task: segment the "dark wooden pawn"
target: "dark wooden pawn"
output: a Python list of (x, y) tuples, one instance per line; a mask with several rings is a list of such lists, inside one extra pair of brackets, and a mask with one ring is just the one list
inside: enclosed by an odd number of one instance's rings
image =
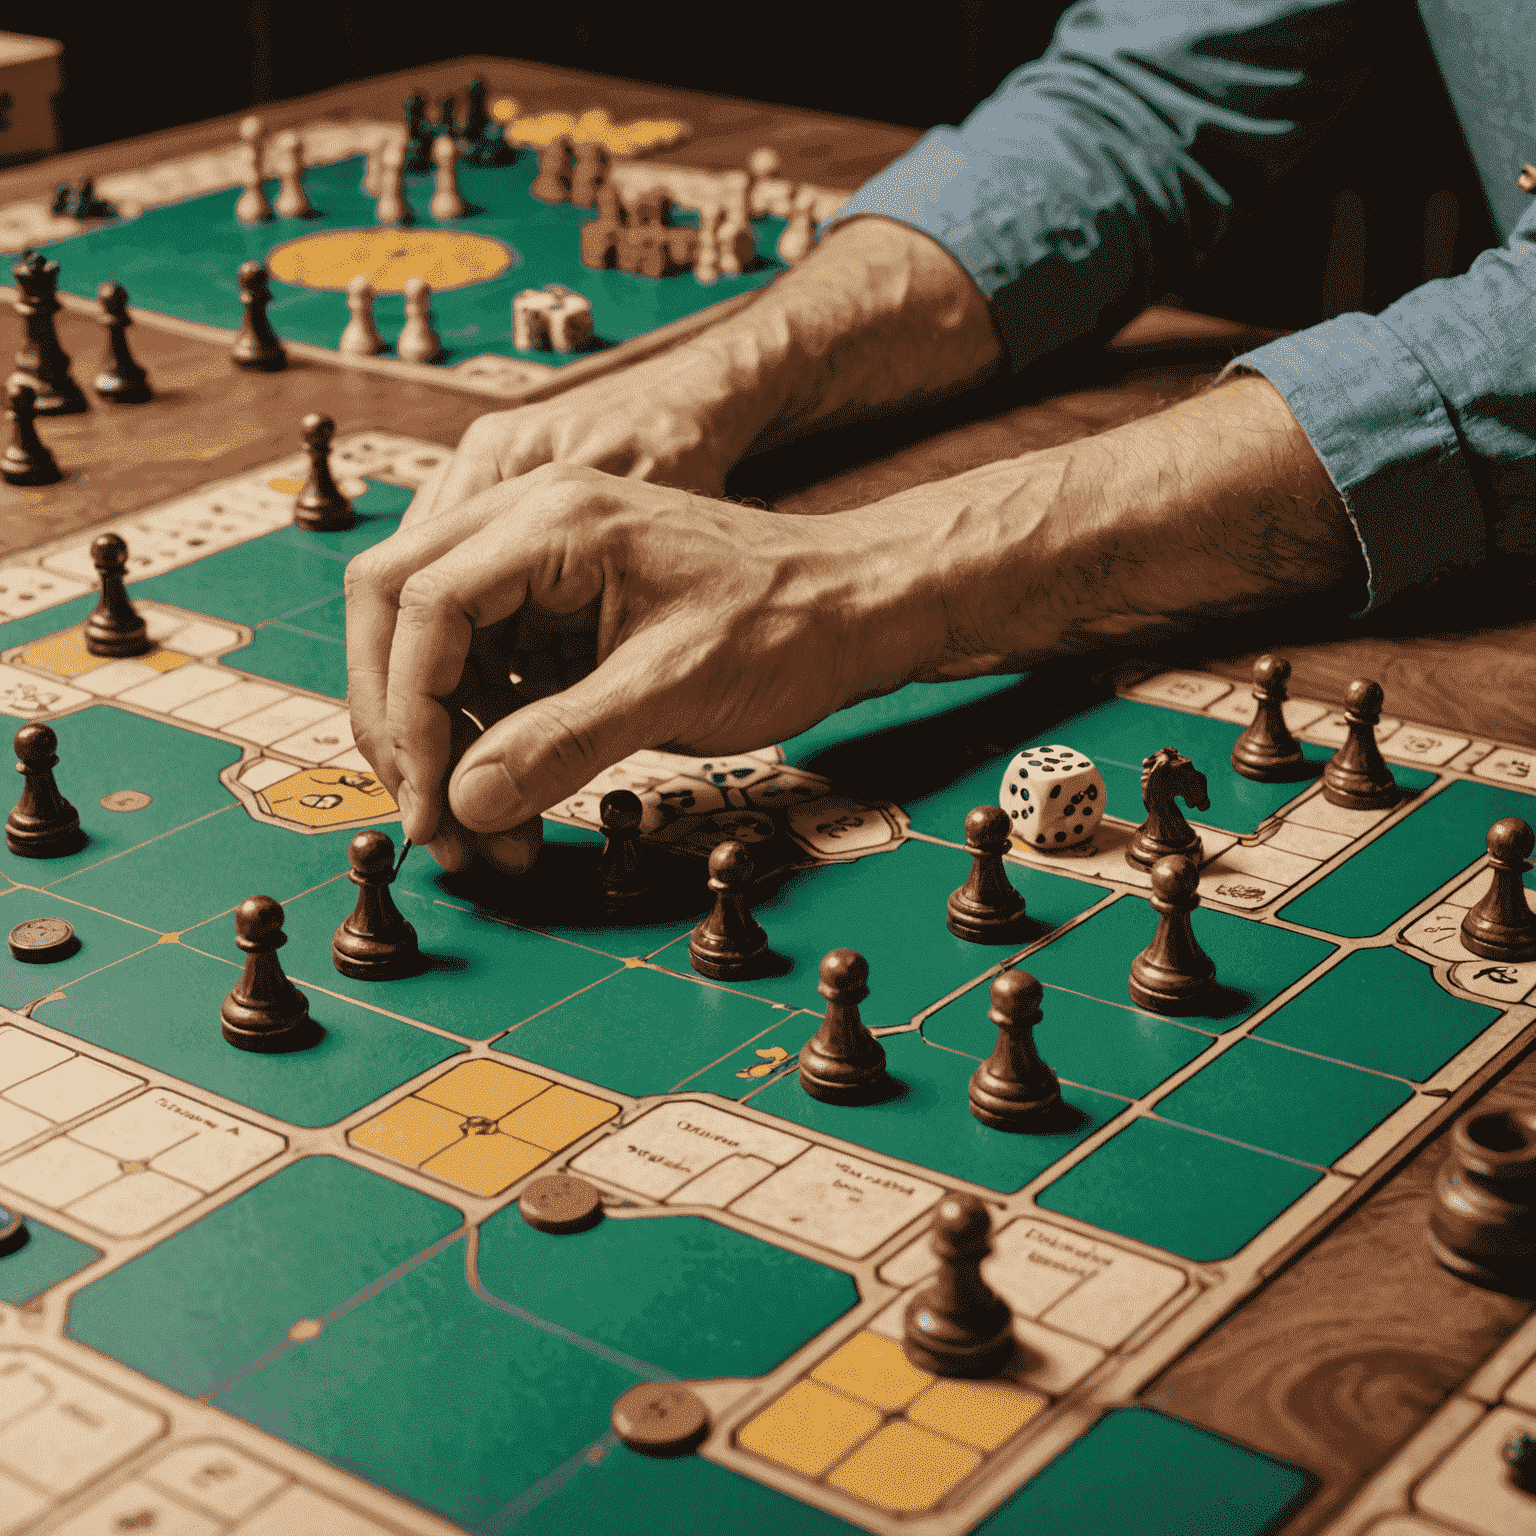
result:
[(972, 1075), (968, 1089), (972, 1116), (993, 1129), (1021, 1133), (1048, 1131), (1059, 1126), (1064, 1110), (1057, 1077), (1040, 1057), (1032, 1035), (1041, 1018), (1042, 986), (1025, 971), (1007, 970), (991, 983), (989, 1019), (998, 1029), (997, 1043), (988, 1059)]
[(753, 863), (744, 844), (730, 839), (716, 846), (710, 853), (708, 886), (713, 898), (712, 910), (692, 931), (689, 941), (689, 957), (693, 970), (709, 979), (725, 981), (751, 976), (768, 952), (768, 936), (747, 909), (747, 891), (753, 875)]
[(87, 400), (70, 372), (70, 359), (58, 340), (54, 318), (61, 306), (57, 296), (59, 265), (35, 251), (27, 251), (12, 269), (16, 287), (15, 310), (25, 323), (25, 345), (15, 356), (16, 368), (36, 390), (35, 414), (48, 416), (78, 413), (89, 409)]
[(1214, 963), (1203, 951), (1191, 928), (1190, 915), (1201, 902), (1198, 894), (1199, 868), (1193, 859), (1179, 854), (1160, 859), (1151, 870), (1153, 893), (1149, 903), (1160, 916), (1153, 940), (1132, 962), (1129, 975), (1129, 995), (1138, 1006), (1163, 1014), (1176, 1015), (1195, 1011), (1208, 996), (1216, 977)]
[(13, 738), (18, 770), (25, 777), (21, 795), (5, 823), (6, 844), (11, 853), (23, 857), (44, 859), (62, 857), (77, 852), (86, 842), (75, 807), (60, 793), (52, 772), (58, 762), (56, 733), (44, 723), (25, 723)]
[(413, 90), (404, 99), (406, 140), (403, 170), (410, 174), (421, 174), (431, 169), (430, 153), (433, 136), (426, 112), (426, 97), (421, 91)]
[(1460, 935), (1464, 946), (1480, 957), (1511, 963), (1536, 959), (1536, 914), (1528, 904), (1522, 875), (1533, 867), (1529, 858), (1536, 844), (1536, 835), (1527, 823), (1516, 817), (1505, 817), (1491, 825), (1485, 840), (1493, 879), (1485, 896), (1463, 916)]
[(1346, 697), (1347, 738), (1326, 765), (1322, 777), (1322, 793), (1329, 803), (1346, 809), (1373, 810), (1389, 808), (1398, 802), (1399, 792), (1390, 769), (1383, 759), (1375, 739), (1375, 727), (1379, 721), (1383, 702), (1383, 692), (1379, 684), (1371, 680), (1357, 680), (1351, 684)]
[(126, 592), (125, 579), (128, 551), (125, 541), (116, 533), (104, 533), (91, 542), (91, 556), (100, 584), (100, 598), (83, 627), (86, 650), (92, 655), (119, 658), (141, 655), (153, 649), (144, 620), (134, 608)]
[(1453, 1128), (1450, 1148), (1434, 1184), (1428, 1230), (1429, 1247), (1438, 1261), (1456, 1275), (1492, 1288), (1525, 1292), (1536, 1280), (1536, 1112), (1478, 1109), (1462, 1117)]
[(307, 479), (295, 503), (293, 525), (308, 531), (340, 531), (353, 527), (356, 519), (352, 503), (339, 489), (330, 466), (330, 448), (335, 432), (335, 423), (330, 416), (311, 412), (303, 418), (301, 425), (305, 447), (310, 466)]
[(1511, 1483), (1525, 1493), (1536, 1494), (1536, 1436), (1522, 1430), (1517, 1432), (1503, 1443), (1500, 1453), (1508, 1468), (1508, 1477)]
[(321, 1032), (309, 1017), (307, 999), (284, 974), (276, 951), (285, 943), (283, 907), (271, 897), (257, 894), (235, 907), (236, 943), (246, 956), (242, 977), (223, 1002), (220, 1012), (224, 1039), (239, 1049), (264, 1054), (278, 1054), (304, 1049), (318, 1042)]
[(388, 889), (395, 879), (395, 849), (389, 836), (376, 828), (359, 832), (349, 843), (350, 880), (359, 888), (355, 909), (336, 930), (332, 946), (333, 963), (338, 972), (355, 980), (389, 980), (411, 973), (420, 963), (417, 932), (398, 910)]
[(241, 300), (244, 312), (231, 354), (231, 360), (239, 367), (255, 371), (279, 371), (287, 367), (286, 353), (267, 316), (267, 308), (271, 299), (268, 269), (260, 262), (252, 260), (241, 264), (238, 273)]
[(597, 878), (600, 901), (609, 910), (626, 908), (648, 895), (648, 887), (638, 845), (643, 807), (638, 795), (626, 790), (613, 790), (604, 795), (599, 806), (600, 823), (605, 836), (605, 843), (597, 865)]
[(1010, 819), (998, 804), (978, 806), (968, 813), (964, 826), (967, 847), (974, 861), (966, 882), (948, 896), (946, 925), (951, 933), (973, 943), (1015, 943), (1022, 937), (1026, 903), (1007, 877), (1003, 857), (1010, 844)]
[(9, 442), (0, 463), (0, 478), (8, 484), (21, 486), (53, 484), (63, 477), (52, 454), (39, 437), (34, 423), (36, 391), (23, 377), (13, 376), (8, 385), (8, 416), (11, 426)]
[(99, 398), (110, 403), (125, 404), (144, 403), (154, 398), (146, 370), (133, 358), (126, 337), (126, 330), (132, 322), (127, 310), (128, 296), (126, 290), (115, 281), (100, 285), (97, 296), (100, 307), (100, 322), (105, 328), (106, 344), (99, 370), (92, 385)]
[(844, 1105), (865, 1103), (882, 1092), (886, 1081), (886, 1059), (882, 1045), (862, 1023), (858, 1005), (868, 997), (868, 965), (863, 956), (850, 949), (837, 949), (826, 955), (820, 965), (818, 991), (827, 1003), (823, 1024), (799, 1054), (799, 1080), (804, 1091), (821, 1101)]
[(1280, 656), (1266, 655), (1259, 657), (1252, 668), (1253, 694), (1256, 704), (1254, 719), (1237, 740), (1231, 754), (1232, 767), (1245, 778), (1264, 783), (1287, 782), (1301, 775), (1306, 767), (1302, 748), (1288, 727), (1283, 712), (1291, 670), (1290, 662)]
[(1009, 1361), (1015, 1349), (1011, 1308), (980, 1276), (980, 1263), (991, 1253), (991, 1217), (985, 1205), (974, 1196), (951, 1192), (937, 1205), (930, 1242), (940, 1265), (934, 1279), (911, 1299), (904, 1312), (903, 1349), (908, 1360), (918, 1368), (946, 1377), (979, 1378), (997, 1374)]

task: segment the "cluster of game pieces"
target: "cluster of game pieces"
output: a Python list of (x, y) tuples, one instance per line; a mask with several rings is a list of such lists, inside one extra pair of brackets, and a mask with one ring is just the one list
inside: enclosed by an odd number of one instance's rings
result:
[[(427, 171), (436, 139), (448, 137), (454, 140), (463, 164), (478, 167), (508, 166), (517, 160), (517, 149), (507, 141), (504, 129), (493, 120), (486, 106), (486, 88), (484, 80), (477, 77), (466, 88), (465, 117), (457, 120), (455, 98), (451, 95), (441, 96), (436, 121), (428, 120), (425, 96), (419, 91), (412, 91), (404, 100), (406, 169), (414, 174)], [(499, 102), (498, 112), (507, 105)]]
[(119, 214), (116, 206), (96, 194), (93, 178), (83, 175), (75, 184), (61, 183), (56, 186), (49, 211), (56, 217), (64, 217), (82, 221), (116, 218)]

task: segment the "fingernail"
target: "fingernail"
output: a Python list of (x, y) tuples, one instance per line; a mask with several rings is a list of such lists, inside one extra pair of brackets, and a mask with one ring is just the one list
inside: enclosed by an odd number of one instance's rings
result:
[(472, 768), (455, 781), (451, 789), (451, 805), (459, 821), (473, 830), (484, 830), (515, 823), (523, 818), (520, 792), (502, 764), (493, 762)]

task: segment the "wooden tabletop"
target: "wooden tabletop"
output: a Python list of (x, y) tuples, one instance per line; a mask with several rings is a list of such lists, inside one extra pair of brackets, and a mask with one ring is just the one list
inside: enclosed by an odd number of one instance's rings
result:
[[(1284, 1530), (1290, 1536), (1315, 1531), (1525, 1317), (1530, 1304), (1459, 1283), (1434, 1264), (1422, 1239), (1428, 1189), (1443, 1154), (1443, 1134), (1164, 1373), (1146, 1395), (1152, 1404), (1311, 1470), (1320, 1490)], [(297, 448), (299, 418), (315, 409), (335, 416), (340, 433), (387, 428), (451, 444), (492, 401), (423, 383), (306, 362), (274, 375), (243, 374), (207, 342), (140, 325), (131, 337), (158, 390), (152, 405), (108, 408), (40, 424), (68, 478), (58, 487), (0, 490), (0, 552), (9, 552), (254, 467)], [(831, 512), (997, 459), (1081, 437), (1159, 408), (1259, 338), (1241, 326), (1164, 310), (1143, 316), (1109, 351), (1046, 377), (1033, 375), (927, 411), (833, 433), (741, 466), (728, 489), (790, 511)], [(1164, 657), (1244, 677), (1256, 651), (1281, 648), (1293, 661), (1295, 692), (1340, 701), (1351, 678), (1372, 675), (1384, 684), (1392, 714), (1536, 748), (1536, 634), (1529, 589), (1479, 581), (1450, 586), (1427, 600), (1360, 621), (1299, 613), (1206, 638)], [(905, 129), (619, 81), (515, 61), (465, 58), (262, 109), (272, 126), (393, 112), (406, 89), (457, 90), (476, 72), (530, 110), (606, 107), (614, 118), (682, 116), (694, 124), (694, 141), (668, 153), (681, 163), (734, 167), (758, 144), (773, 143), (792, 177), (852, 186), (906, 148), (915, 136)], [(229, 140), (232, 117), (0, 173), (0, 204), (48, 191), (56, 181), (155, 162)], [(101, 348), (100, 329), (86, 315), (60, 314), (60, 336), (83, 376)], [(1512, 1067), (1489, 1097), (1536, 1107), (1536, 1058)]]

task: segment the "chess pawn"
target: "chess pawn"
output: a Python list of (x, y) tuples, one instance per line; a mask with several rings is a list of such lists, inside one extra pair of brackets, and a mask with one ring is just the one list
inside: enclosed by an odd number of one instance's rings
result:
[(862, 1104), (879, 1095), (886, 1083), (886, 1059), (882, 1045), (862, 1023), (858, 1005), (868, 997), (868, 965), (864, 957), (849, 948), (831, 951), (820, 964), (818, 992), (827, 1002), (823, 1024), (799, 1054), (799, 1079), (803, 1090), (820, 1101), (843, 1105)]
[(350, 318), (338, 341), (337, 349), (342, 355), (373, 356), (387, 350), (387, 344), (378, 330), (374, 317), (374, 292), (366, 274), (358, 273), (348, 282), (347, 301)]
[(62, 306), (57, 297), (59, 266), (38, 252), (25, 252), (12, 270), (15, 281), (14, 308), (25, 324), (25, 346), (15, 354), (16, 369), (35, 390), (34, 414), (48, 416), (79, 413), (88, 409), (88, 403), (70, 371), (70, 358), (58, 341), (54, 317)]
[(34, 422), (36, 391), (23, 377), (13, 375), (8, 385), (8, 418), (11, 425), (10, 440), (0, 461), (0, 478), (7, 484), (23, 486), (52, 484), (60, 480), (62, 475), (52, 454), (38, 436)]
[(809, 255), (815, 243), (812, 215), (815, 194), (812, 190), (802, 187), (795, 195), (789, 220), (777, 243), (776, 250), (779, 260), (788, 265), (795, 265)]
[(126, 338), (126, 330), (132, 322), (127, 309), (128, 294), (119, 283), (111, 282), (100, 285), (97, 296), (100, 307), (100, 320), (106, 331), (106, 345), (99, 371), (92, 385), (100, 399), (114, 403), (128, 404), (148, 402), (153, 396), (146, 371), (132, 357)]
[(974, 862), (967, 880), (948, 897), (946, 927), (958, 937), (974, 943), (1006, 943), (1019, 941), (1025, 915), (1025, 901), (1007, 877), (1003, 856), (1009, 848), (1011, 828), (1008, 813), (995, 804), (975, 807), (965, 818), (965, 838)]
[(263, 184), (265, 147), (264, 126), (260, 118), (253, 115), (245, 117), (240, 126), (243, 155), (243, 190), (235, 208), (235, 216), (242, 224), (253, 225), (270, 221), (274, 218), (273, 210), (267, 198)]
[(1488, 831), (1486, 842), (1492, 878), (1487, 894), (1463, 917), (1460, 933), (1462, 944), (1477, 956), (1511, 964), (1536, 959), (1536, 912), (1529, 907), (1522, 875), (1533, 867), (1529, 858), (1536, 844), (1536, 835), (1525, 821), (1513, 816), (1497, 820)]
[(611, 912), (621, 911), (649, 893), (637, 841), (643, 816), (643, 805), (638, 796), (628, 790), (614, 790), (605, 794), (600, 801), (599, 817), (605, 843), (597, 865), (596, 875), (601, 902)]
[(762, 183), (776, 177), (781, 169), (781, 158), (773, 148), (764, 146), (753, 151), (748, 160), (748, 170), (751, 180), (748, 192), (748, 209), (750, 215), (768, 212)]
[(445, 356), (445, 350), (433, 325), (430, 285), (420, 276), (411, 276), (404, 285), (405, 323), (396, 345), (397, 356), (403, 361), (415, 363), (432, 363)]
[(437, 136), (432, 153), (436, 169), (436, 185), (429, 207), (430, 215), (437, 220), (461, 219), (465, 213), (465, 205), (459, 190), (457, 178), (460, 151), (456, 140), (450, 132), (442, 132)]
[(466, 111), (459, 135), (466, 147), (466, 162), (473, 165), (485, 163), (484, 155), (490, 119), (485, 103), (486, 86), (482, 78), (476, 77), (470, 81), (466, 89)]
[(98, 536), (91, 544), (90, 554), (100, 583), (100, 598), (84, 626), (84, 641), (88, 653), (96, 656), (122, 658), (142, 655), (154, 648), (144, 620), (134, 608), (126, 592), (125, 579), (128, 551), (125, 541), (115, 533), (108, 532)]
[(1536, 1115), (1529, 1111), (1478, 1109), (1458, 1119), (1452, 1131), (1450, 1149), (1438, 1174), (1431, 1199), (1428, 1239), (1432, 1253), (1443, 1266), (1465, 1279), (1502, 1290), (1529, 1286), (1536, 1275)]
[(593, 207), (597, 202), (598, 192), (609, 180), (611, 159), (606, 148), (602, 144), (591, 143), (576, 146), (574, 164), (571, 171), (570, 203), (578, 207)]
[(290, 130), (280, 135), (277, 141), (281, 187), (273, 209), (279, 217), (289, 219), (313, 217), (316, 211), (311, 202), (304, 184), (304, 168), (302, 146), (298, 133)]
[(1151, 869), (1153, 893), (1149, 903), (1160, 916), (1153, 940), (1132, 962), (1128, 983), (1130, 996), (1136, 1005), (1168, 1016), (1194, 1012), (1207, 997), (1216, 977), (1214, 964), (1201, 948), (1191, 926), (1190, 915), (1201, 902), (1197, 892), (1200, 866), (1187, 855), (1170, 855), (1158, 860)]
[(746, 893), (753, 875), (753, 863), (744, 845), (731, 839), (716, 846), (710, 854), (708, 887), (714, 900), (711, 912), (691, 931), (688, 948), (691, 967), (699, 974), (717, 981), (737, 980), (749, 975), (768, 952), (768, 937), (747, 909)]
[(382, 158), (385, 147), (393, 135), (381, 130), (371, 140), (366, 148), (364, 171), (360, 185), (360, 189), (364, 196), (376, 199), (382, 191)]
[(406, 200), (403, 177), (406, 164), (406, 148), (397, 141), (390, 141), (381, 152), (379, 177), (380, 187), (375, 210), (377, 223), (388, 226), (405, 226), (414, 222), (414, 213)]
[(224, 1039), (239, 1049), (264, 1054), (277, 1054), (304, 1049), (318, 1042), (320, 1031), (308, 1015), (307, 998), (286, 978), (276, 952), (285, 942), (282, 905), (266, 895), (249, 897), (235, 908), (236, 943), (246, 956), (242, 977), (222, 1003), (220, 1014)]
[(267, 269), (262, 263), (252, 260), (241, 263), (238, 276), (243, 315), (230, 358), (239, 367), (254, 371), (279, 371), (287, 367), (287, 355), (268, 318), (267, 309), (271, 299)]
[(418, 967), (420, 957), (416, 932), (396, 907), (388, 889), (395, 879), (394, 846), (388, 835), (374, 828), (358, 833), (349, 844), (350, 879), (358, 888), (357, 902), (351, 915), (336, 929), (332, 947), (333, 964), (341, 974), (357, 980), (386, 980), (403, 976)]
[(1379, 684), (1370, 680), (1357, 680), (1350, 685), (1346, 698), (1347, 737), (1325, 767), (1322, 777), (1322, 792), (1328, 802), (1339, 807), (1356, 810), (1386, 809), (1398, 803), (1399, 793), (1390, 769), (1383, 759), (1375, 739), (1375, 727), (1379, 721), (1384, 694)]
[(1009, 1362), (1015, 1348), (1011, 1310), (981, 1276), (980, 1264), (991, 1252), (991, 1214), (980, 1200), (968, 1194), (948, 1193), (938, 1205), (932, 1228), (931, 1247), (940, 1264), (933, 1280), (910, 1300), (904, 1313), (903, 1350), (908, 1360), (919, 1368), (945, 1377), (978, 1378), (995, 1375)]
[(317, 413), (304, 416), (301, 427), (310, 466), (306, 481), (295, 503), (293, 525), (308, 531), (327, 532), (344, 530), (353, 527), (356, 520), (351, 501), (339, 490), (330, 467), (329, 453), (336, 426), (331, 417)]
[(1043, 1132), (1058, 1127), (1064, 1108), (1056, 1075), (1040, 1058), (1032, 1034), (1041, 1019), (1043, 990), (1037, 979), (1023, 971), (1006, 970), (991, 983), (989, 1020), (999, 1031), (994, 1051), (971, 1076), (968, 1092), (972, 1115), (984, 1125), (1006, 1132)]
[(405, 137), (402, 147), (402, 167), (412, 174), (420, 174), (430, 169), (430, 130), (426, 114), (426, 97), (419, 91), (411, 91), (404, 100), (405, 124)]
[(559, 203), (569, 200), (572, 188), (571, 163), (574, 148), (572, 140), (567, 136), (559, 136), (541, 151), (538, 172), (529, 189), (530, 195), (544, 202)]
[(27, 723), (17, 731), (14, 741), (18, 772), (24, 775), (24, 786), (18, 802), (7, 818), (5, 826), (6, 845), (11, 853), (20, 857), (47, 859), (66, 856), (77, 852), (87, 842), (74, 807), (59, 791), (52, 772), (58, 762), (56, 733), (42, 723)]
[(1290, 662), (1281, 657), (1266, 654), (1255, 662), (1252, 670), (1253, 694), (1257, 707), (1253, 721), (1238, 738), (1231, 753), (1231, 763), (1238, 773), (1254, 781), (1267, 783), (1284, 782), (1298, 777), (1306, 768), (1302, 749), (1286, 723), (1283, 712), (1291, 670)]
[(721, 274), (718, 232), (722, 211), (717, 204), (706, 204), (699, 210), (699, 241), (694, 266), (694, 276), (699, 283), (708, 285), (718, 281)]

